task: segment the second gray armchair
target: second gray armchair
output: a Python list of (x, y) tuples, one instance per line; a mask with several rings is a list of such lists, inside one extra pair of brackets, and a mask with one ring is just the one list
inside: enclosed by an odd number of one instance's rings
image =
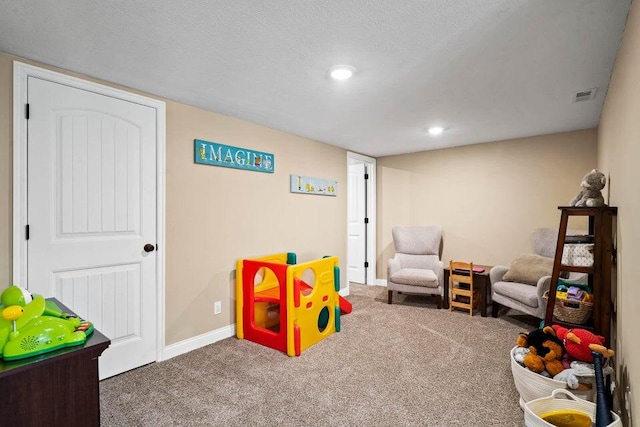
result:
[(393, 226), (392, 232), (395, 249), (395, 257), (389, 260), (387, 272), (388, 301), (391, 305), (393, 291), (408, 293), (432, 295), (436, 297), (437, 307), (441, 309), (444, 281), (444, 273), (443, 264), (439, 257), (442, 233), (440, 226)]
[[(543, 298), (544, 293), (549, 289), (557, 243), (558, 231), (550, 228), (541, 228), (533, 231), (531, 235), (531, 241), (535, 254), (522, 254), (512, 263), (510, 267), (501, 265), (494, 266), (490, 272), (492, 307), (492, 317), (497, 317), (501, 305), (508, 307), (541, 319), (545, 318), (546, 304)], [(586, 281), (586, 275), (582, 273), (569, 273), (566, 278), (573, 281)], [(568, 230), (568, 234), (580, 234), (580, 230)]]

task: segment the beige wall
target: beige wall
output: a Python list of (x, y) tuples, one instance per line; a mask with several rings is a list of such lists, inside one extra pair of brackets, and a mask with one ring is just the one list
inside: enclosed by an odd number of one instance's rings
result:
[[(166, 202), (166, 344), (172, 344), (234, 323), (234, 273), (236, 259), (281, 252), (297, 252), (299, 261), (309, 261), (327, 255), (336, 255), (341, 259), (343, 288), (346, 268), (346, 189), (347, 163), (346, 150), (167, 100)], [(0, 289), (11, 283), (12, 229), (12, 156), (12, 57), (0, 53), (0, 233)], [(272, 153), (275, 157), (275, 174), (270, 174), (193, 164), (193, 142), (195, 138)], [(338, 197), (293, 194), (289, 192), (289, 174), (296, 174), (338, 180)], [(223, 314), (214, 317), (213, 308), (215, 300), (223, 301)]]
[(640, 4), (636, 1), (632, 5), (613, 72), (601, 118), (598, 136), (598, 167), (610, 178), (610, 205), (618, 207), (617, 228), (617, 321), (616, 330), (617, 369), (620, 386), (617, 391), (622, 391), (630, 385), (632, 414), (635, 419), (633, 425), (640, 425), (640, 339), (636, 328), (640, 320), (640, 287), (638, 283), (640, 276), (640, 190), (640, 170), (638, 163), (640, 156)]
[[(518, 254), (531, 251), (529, 235), (535, 227), (558, 227), (560, 216), (558, 206), (567, 204), (578, 193), (581, 177), (596, 165), (596, 129), (504, 141), (380, 158), (378, 163), (378, 277), (386, 278), (387, 261), (394, 253), (390, 227), (397, 224), (441, 225), (443, 229), (443, 260), (455, 259), (472, 261), (478, 264), (509, 264)], [(585, 222), (569, 224), (576, 228), (584, 226)]]
[[(298, 253), (298, 261), (309, 261), (327, 255), (336, 255), (341, 259), (343, 287), (346, 273), (346, 154), (344, 150), (174, 102), (167, 102), (167, 109), (167, 261), (167, 299), (171, 317), (167, 316), (167, 342), (175, 342), (235, 322), (230, 304), (234, 297), (232, 276), (237, 259), (290, 251)], [(193, 164), (193, 141), (194, 137), (269, 152), (275, 155), (275, 175)], [(290, 173), (338, 180), (338, 197), (295, 194), (289, 192)], [(212, 317), (213, 303), (217, 299), (223, 300), (224, 321)]]

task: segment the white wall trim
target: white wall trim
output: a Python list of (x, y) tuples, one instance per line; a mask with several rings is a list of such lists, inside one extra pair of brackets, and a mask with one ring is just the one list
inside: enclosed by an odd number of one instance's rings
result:
[(156, 252), (157, 296), (157, 335), (156, 360), (163, 360), (163, 353), (165, 346), (165, 249), (165, 183), (166, 169), (165, 162), (166, 140), (166, 104), (162, 101), (100, 84), (20, 62), (14, 60), (13, 73), (13, 239), (13, 282), (27, 287), (27, 246), (24, 232), (27, 221), (27, 123), (25, 116), (25, 107), (27, 103), (27, 83), (29, 77), (36, 78), (147, 106), (156, 110), (157, 128), (157, 201), (156, 207), (157, 215), (157, 228), (156, 232), (158, 248)]
[(217, 329), (213, 331), (196, 336), (165, 347), (163, 353), (163, 360), (167, 360), (211, 344), (236, 335), (236, 323)]
[(385, 279), (376, 279), (375, 285), (379, 286), (383, 286), (386, 287), (387, 285), (387, 280)]
[(27, 84), (28, 70), (24, 68), (25, 64), (14, 62), (13, 79), (13, 283), (25, 286), (27, 274), (27, 247), (25, 237), (25, 226), (27, 222), (27, 153), (26, 146), (23, 142), (23, 137), (26, 141), (27, 129), (27, 122), (25, 118), (27, 98)]
[[(377, 162), (375, 158), (348, 151), (347, 154), (347, 160), (351, 159), (368, 164), (367, 170), (369, 177), (367, 189), (367, 210), (369, 221), (367, 248), (367, 260), (369, 264), (369, 269), (366, 281), (368, 285), (375, 285), (377, 278), (376, 252), (377, 246), (377, 239), (376, 235), (377, 223), (376, 217), (377, 207), (376, 195), (377, 191), (376, 175), (377, 167)], [(348, 168), (349, 161), (346, 163)]]
[(349, 295), (350, 293), (349, 287), (344, 288), (340, 289), (339, 294), (340, 296), (345, 297)]

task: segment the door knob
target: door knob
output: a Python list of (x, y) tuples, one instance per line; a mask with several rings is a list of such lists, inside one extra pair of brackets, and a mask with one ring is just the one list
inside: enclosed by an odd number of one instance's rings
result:
[(151, 252), (155, 250), (155, 245), (148, 243), (146, 244), (145, 244), (143, 249), (144, 249), (145, 252)]

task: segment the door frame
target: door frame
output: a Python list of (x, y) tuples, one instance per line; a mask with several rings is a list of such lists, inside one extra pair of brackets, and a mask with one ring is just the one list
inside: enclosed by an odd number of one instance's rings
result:
[(156, 361), (164, 360), (165, 334), (165, 181), (166, 174), (165, 159), (166, 133), (166, 106), (165, 102), (46, 69), (20, 62), (14, 60), (13, 67), (13, 283), (27, 286), (27, 246), (25, 236), (25, 228), (27, 224), (27, 162), (28, 158), (27, 145), (27, 128), (26, 111), (28, 78), (33, 77), (79, 89), (146, 106), (156, 110), (156, 230), (158, 249), (156, 253), (156, 288), (157, 292), (156, 305)]
[[(347, 154), (347, 175), (350, 161), (352, 160), (359, 163), (365, 163), (369, 177), (366, 187), (366, 203), (367, 215), (369, 222), (365, 228), (366, 238), (366, 260), (369, 265), (365, 280), (367, 285), (377, 285), (376, 246), (377, 246), (376, 233), (377, 226), (376, 215), (377, 206), (376, 201), (376, 159), (371, 157), (348, 151)], [(351, 195), (347, 194), (348, 199)], [(346, 220), (348, 223), (348, 216)]]

